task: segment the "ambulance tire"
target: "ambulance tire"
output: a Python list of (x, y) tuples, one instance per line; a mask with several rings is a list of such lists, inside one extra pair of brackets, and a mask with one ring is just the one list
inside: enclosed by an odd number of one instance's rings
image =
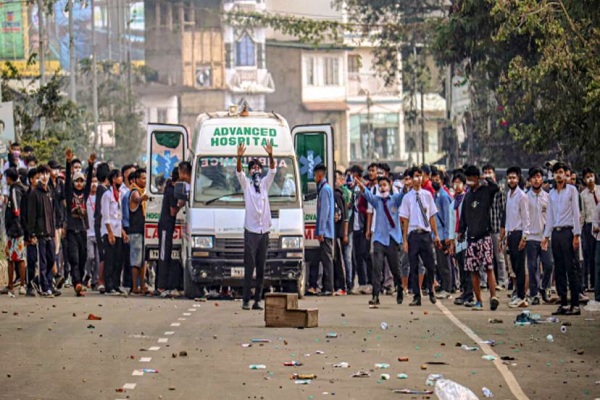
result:
[(184, 295), (189, 299), (194, 299), (202, 297), (203, 292), (197, 284), (192, 281), (191, 273), (187, 267), (183, 267), (184, 271), (183, 272), (184, 280), (183, 284), (184, 288)]

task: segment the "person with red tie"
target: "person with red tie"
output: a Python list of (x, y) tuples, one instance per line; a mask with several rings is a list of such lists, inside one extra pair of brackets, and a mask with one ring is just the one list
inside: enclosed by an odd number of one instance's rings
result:
[[(373, 239), (373, 267), (372, 284), (373, 288), (372, 295), (369, 305), (376, 306), (380, 304), (379, 296), (381, 288), (382, 273), (384, 262), (386, 258), (390, 269), (397, 283), (402, 281), (400, 274), (400, 257), (401, 245), (403, 243), (399, 217), (399, 210), (404, 196), (403, 192), (392, 194), (392, 184), (390, 179), (386, 176), (382, 176), (378, 177), (379, 193), (374, 195), (370, 190), (365, 190), (365, 186), (360, 177), (356, 174), (355, 181), (368, 202), (374, 208), (376, 221)], [(401, 286), (397, 291), (397, 304), (402, 304), (403, 300), (403, 293), (404, 289)]]

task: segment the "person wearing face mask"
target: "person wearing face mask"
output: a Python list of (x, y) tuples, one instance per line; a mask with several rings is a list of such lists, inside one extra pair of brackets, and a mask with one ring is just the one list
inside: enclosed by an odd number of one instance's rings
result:
[(9, 149), (10, 153), (8, 158), (8, 162), (5, 163), (2, 170), (2, 196), (8, 196), (9, 190), (9, 186), (6, 181), (5, 173), (8, 168), (14, 168), (18, 170), (20, 168), (27, 168), (27, 166), (24, 162), (21, 157), (21, 148), (19, 142), (12, 142)]
[(507, 177), (509, 190), (507, 194), (507, 200), (504, 225), (501, 229), (500, 240), (502, 243), (507, 238), (507, 245), (512, 267), (516, 275), (517, 297), (509, 303), (509, 307), (513, 308), (529, 306), (525, 294), (526, 275), (525, 266), (525, 249), (527, 240), (529, 233), (529, 212), (527, 196), (519, 186), (521, 175), (521, 169), (518, 167), (510, 167), (507, 171)]
[(441, 286), (442, 290), (435, 295), (439, 299), (452, 299), (451, 293), (453, 288), (452, 281), (452, 273), (450, 265), (449, 252), (451, 247), (450, 234), (451, 227), (450, 222), (450, 205), (452, 200), (449, 194), (447, 193), (442, 181), (442, 173), (436, 168), (432, 168), (431, 182), (434, 190), (435, 190), (434, 199), (438, 212), (436, 215), (436, 223), (439, 228), (439, 233), (441, 244), (441, 248), (436, 248), (436, 271), (441, 280)]
[(458, 242), (468, 241), (465, 259), (465, 269), (471, 276), (476, 302), (473, 309), (479, 311), (483, 311), (480, 282), (480, 272), (486, 272), (490, 291), (490, 308), (494, 312), (500, 304), (496, 296), (496, 283), (493, 268), (493, 248), (491, 236), (492, 229), (490, 215), (495, 196), (499, 189), (494, 180), (488, 177), (485, 181), (487, 185), (480, 182), (480, 169), (475, 166), (469, 166), (465, 169), (466, 181), (469, 191), (464, 197), (457, 238)]
[(39, 269), (39, 282), (41, 286), (41, 293), (43, 297), (49, 298), (57, 296), (62, 293), (53, 287), (53, 277), (52, 268), (55, 261), (55, 245), (54, 243), (56, 231), (53, 192), (49, 187), (50, 173), (50, 169), (47, 165), (43, 165), (38, 168), (40, 175), (40, 179), (37, 185), (28, 197), (27, 214), (28, 230), (30, 238), (30, 242), (33, 246), (37, 246), (37, 253)]
[[(368, 202), (372, 205), (375, 210), (376, 222), (376, 227), (373, 238), (373, 265), (372, 284), (373, 286), (372, 297), (368, 305), (377, 306), (381, 303), (379, 297), (381, 286), (382, 276), (382, 272), (384, 265), (384, 259), (386, 259), (390, 270), (396, 282), (400, 284), (402, 280), (400, 274), (400, 254), (401, 246), (403, 242), (399, 216), (399, 210), (404, 196), (403, 192), (392, 194), (392, 183), (388, 177), (383, 176), (378, 179), (379, 192), (376, 196), (369, 190), (365, 190), (365, 186), (361, 180), (357, 177), (356, 182)], [(404, 289), (400, 286), (397, 291), (397, 304), (402, 304)]]
[[(432, 195), (428, 191), (421, 188), (422, 178), (422, 170), (418, 167), (414, 167), (411, 172), (413, 188), (403, 199), (399, 212), (403, 229), (403, 251), (408, 254), (410, 266), (410, 278), (412, 282), (411, 286), (414, 292), (414, 297), (409, 306), (421, 306), (421, 294), (424, 278), (426, 278), (425, 287), (428, 291), (431, 303), (435, 304), (436, 300), (433, 285), (435, 262), (433, 252), (433, 243), (439, 248), (441, 244), (438, 233), (435, 215), (438, 211)], [(425, 275), (419, 273), (419, 257), (423, 262), (426, 271)], [(432, 243), (432, 231), (434, 235), (434, 240)]]
[(583, 169), (583, 178), (586, 186), (581, 193), (583, 229), (582, 230), (582, 244), (584, 265), (582, 270), (583, 274), (582, 289), (593, 291), (595, 284), (595, 263), (596, 241), (592, 231), (593, 214), (598, 204), (600, 204), (600, 187), (596, 185), (594, 171), (590, 168)]
[(98, 270), (100, 261), (94, 228), (94, 217), (96, 202), (96, 197), (98, 185), (98, 181), (97, 177), (93, 172), (93, 165), (91, 170), (87, 172), (92, 176), (92, 182), (90, 188), (90, 193), (86, 202), (86, 207), (88, 220), (88, 224), (86, 244), (87, 250), (86, 273), (82, 283), (93, 290), (97, 290), (98, 278)]
[(247, 150), (244, 144), (240, 144), (237, 149), (237, 155), (236, 176), (244, 193), (245, 209), (244, 234), (244, 262), (245, 268), (242, 309), (250, 310), (249, 304), (251, 292), (252, 277), (256, 269), (256, 285), (252, 310), (262, 310), (260, 303), (262, 296), (263, 282), (269, 238), (269, 232), (271, 225), (271, 214), (268, 193), (276, 174), (276, 165), (273, 156), (273, 148), (271, 143), (264, 147), (269, 159), (269, 169), (267, 175), (262, 179), (262, 164), (255, 158), (248, 163), (249, 178), (244, 174), (242, 166), (242, 158)]
[(473, 291), (472, 280), (469, 272), (465, 270), (465, 258), (467, 246), (466, 241), (460, 242), (456, 240), (459, 230), (460, 220), (462, 216), (462, 205), (466, 194), (465, 189), (466, 181), (466, 177), (462, 171), (456, 171), (453, 180), (454, 198), (450, 206), (450, 237), (451, 243), (450, 253), (453, 254), (460, 274), (460, 281), (461, 295), (454, 300), (454, 305), (463, 305), (467, 307), (472, 307), (476, 304), (473, 301), (474, 296)]
[[(91, 190), (92, 178), (92, 170), (96, 157), (93, 152), (88, 159), (89, 166), (87, 179), (79, 167), (79, 171), (72, 174), (73, 165), (75, 165), (73, 152), (69, 149), (65, 150), (66, 164), (66, 169), (65, 196), (67, 207), (66, 220), (64, 229), (66, 230), (66, 252), (68, 256), (68, 261), (71, 267), (71, 276), (74, 289), (77, 297), (84, 296), (84, 289), (83, 280), (87, 258), (87, 236), (86, 232), (89, 227), (86, 204)], [(78, 166), (81, 167), (81, 161)]]
[[(579, 201), (579, 195), (575, 187), (567, 183), (565, 172), (567, 167), (564, 163), (558, 162), (553, 165), (552, 170), (557, 185), (550, 193), (550, 199), (548, 205), (546, 226), (542, 243), (542, 249), (548, 249), (550, 239), (552, 246), (552, 252), (555, 264), (554, 271), (557, 291), (560, 298), (560, 306), (552, 315), (580, 315), (579, 301), (580, 285), (576, 255), (579, 248), (581, 231)], [(570, 308), (568, 304), (568, 286), (570, 286)]]
[(122, 267), (122, 254), (123, 242), (128, 240), (127, 236), (122, 227), (122, 201), (119, 190), (123, 182), (121, 172), (117, 169), (113, 169), (109, 174), (108, 179), (110, 185), (108, 189), (103, 195), (101, 200), (102, 206), (102, 222), (101, 231), (104, 244), (105, 255), (104, 264), (104, 277), (106, 288), (106, 294), (111, 295), (127, 295), (127, 292), (120, 286)]
[(60, 289), (66, 282), (66, 287), (70, 286), (69, 278), (70, 272), (70, 265), (64, 249), (66, 248), (66, 236), (64, 235), (63, 228), (66, 219), (65, 194), (65, 187), (63, 178), (60, 175), (60, 164), (54, 160), (49, 160), (48, 165), (51, 170), (49, 185), (50, 189), (53, 193), (56, 231), (55, 242), (55, 249), (56, 253), (54, 267), (54, 278), (57, 289)]
[[(547, 250), (541, 249), (541, 243), (543, 238), (546, 221), (546, 216), (549, 199), (549, 194), (542, 189), (543, 181), (543, 170), (537, 166), (529, 170), (529, 179), (531, 186), (531, 190), (527, 193), (529, 214), (529, 223), (526, 247), (527, 261), (529, 276), (529, 287), (531, 302), (532, 306), (540, 304), (539, 294), (541, 294), (542, 299), (545, 303), (549, 302), (548, 294), (548, 290), (550, 286), (553, 269), (553, 265), (552, 254)], [(539, 266), (541, 261), (543, 274), (543, 280), (541, 279)]]

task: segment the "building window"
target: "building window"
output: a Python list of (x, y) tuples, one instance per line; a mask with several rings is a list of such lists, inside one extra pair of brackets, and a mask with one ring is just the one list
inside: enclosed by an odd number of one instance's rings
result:
[(349, 55), (348, 58), (348, 72), (351, 73), (357, 73), (359, 72), (361, 67), (362, 67), (362, 59), (361, 55)]
[(247, 33), (244, 33), (240, 39), (236, 43), (236, 66), (241, 67), (250, 67), (256, 65), (256, 58), (255, 43)]
[(339, 59), (334, 57), (324, 57), (324, 82), (325, 86), (340, 86), (339, 65)]
[(315, 78), (315, 58), (311, 56), (309, 56), (305, 58), (305, 84), (308, 86), (314, 86), (316, 85)]
[(374, 158), (382, 160), (397, 160), (399, 155), (398, 137), (399, 127), (399, 115), (396, 113), (374, 113), (370, 115), (363, 114), (350, 116), (350, 155), (352, 160), (370, 160), (370, 152)]

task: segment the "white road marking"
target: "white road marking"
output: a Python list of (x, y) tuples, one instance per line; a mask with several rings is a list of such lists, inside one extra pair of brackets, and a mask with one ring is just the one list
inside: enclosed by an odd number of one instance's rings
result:
[(163, 334), (169, 336), (171, 335), (174, 335), (175, 332), (173, 331), (167, 331)]
[(123, 389), (130, 390), (134, 390), (137, 384), (135, 383), (127, 383), (123, 385)]
[(142, 362), (147, 363), (151, 362), (152, 358), (150, 357), (141, 357), (139, 361)]
[(496, 358), (493, 362), (503, 377), (512, 393), (518, 400), (528, 400), (527, 396), (523, 391), (518, 382), (507, 366), (503, 364), (499, 356), (493, 351), (492, 347), (484, 343), (482, 339), (456, 317), (439, 301), (435, 304), (448, 319), (452, 322), (476, 343), (478, 343), (483, 352)]
[(137, 369), (132, 372), (132, 376), (143, 376), (144, 374), (143, 370), (141, 370)]
[(160, 347), (158, 346), (153, 346), (147, 349), (150, 351), (156, 351), (160, 350)]
[(194, 304), (193, 307), (197, 308), (201, 307), (201, 305)]
[(177, 319), (180, 321), (186, 321), (186, 318), (181, 318), (183, 317)]
[(183, 316), (191, 316), (191, 313), (183, 313)]
[(168, 342), (168, 338), (159, 338), (158, 341), (158, 343), (166, 343)]
[(174, 327), (178, 327), (182, 324), (177, 322), (175, 323), (171, 323), (171, 325), (169, 326)]
[(198, 309), (194, 308), (190, 308), (191, 309), (187, 309), (189, 310), (187, 311), (194, 312)]

